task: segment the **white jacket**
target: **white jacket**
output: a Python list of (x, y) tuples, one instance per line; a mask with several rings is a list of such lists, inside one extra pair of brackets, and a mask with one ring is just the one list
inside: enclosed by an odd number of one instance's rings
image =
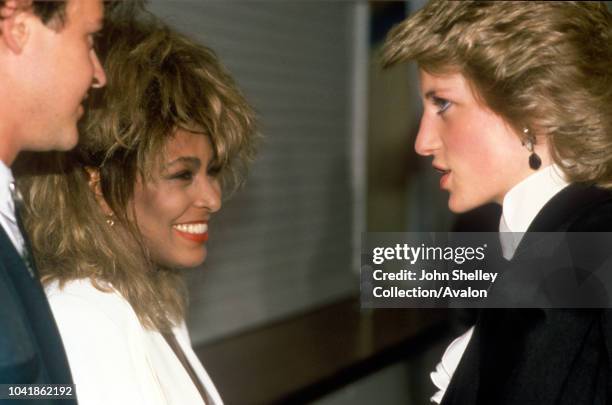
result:
[[(78, 404), (83, 405), (200, 405), (204, 403), (189, 375), (159, 332), (147, 330), (142, 326), (130, 304), (117, 292), (105, 293), (95, 288), (88, 279), (70, 281), (60, 290), (55, 282), (45, 289), (65, 347), (76, 389)], [(222, 401), (210, 378), (192, 349), (187, 330), (184, 324), (174, 330), (178, 342), (209, 395), (214, 405), (222, 405)]]

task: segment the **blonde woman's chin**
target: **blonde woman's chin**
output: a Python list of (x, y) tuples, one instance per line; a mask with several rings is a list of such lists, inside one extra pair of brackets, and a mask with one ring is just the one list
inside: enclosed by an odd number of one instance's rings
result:
[(469, 211), (484, 205), (490, 202), (489, 200), (476, 198), (469, 196), (462, 195), (461, 193), (451, 191), (449, 197), (448, 203), (448, 207), (451, 212), (455, 214), (461, 214)]

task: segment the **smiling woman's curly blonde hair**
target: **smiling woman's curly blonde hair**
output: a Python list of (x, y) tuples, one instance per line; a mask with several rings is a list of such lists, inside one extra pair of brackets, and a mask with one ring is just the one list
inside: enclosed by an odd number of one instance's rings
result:
[[(151, 17), (127, 23), (116, 23), (105, 29), (100, 50), (108, 81), (107, 87), (90, 98), (86, 114), (81, 123), (79, 144), (74, 151), (67, 153), (32, 154), (21, 161), (17, 168), (19, 183), (27, 207), (25, 223), (31, 237), (37, 264), (44, 284), (56, 281), (63, 283), (72, 279), (89, 278), (100, 290), (114, 288), (127, 298), (145, 327), (165, 331), (184, 318), (185, 296), (180, 276), (176, 269), (161, 268), (152, 262), (128, 207), (138, 178), (150, 179), (156, 164), (163, 156), (165, 144), (178, 128), (194, 131), (210, 138), (214, 153), (212, 168), (218, 175), (225, 189), (234, 189), (244, 177), (246, 166), (254, 154), (254, 114), (232, 79), (211, 50), (172, 30)], [(96, 196), (89, 183), (92, 169), (99, 172), (101, 195)], [(112, 211), (114, 225), (110, 226), (98, 203), (102, 197)]]
[(570, 181), (590, 183), (612, 188), (612, 15), (603, 3), (592, 2), (512, 1), (450, 1), (434, 0), (393, 29), (388, 35), (383, 51), (383, 63), (387, 66), (406, 61), (415, 61), (421, 69), (433, 74), (460, 73), (466, 77), (477, 97), (521, 134), (526, 127), (548, 138), (553, 159), (562, 169)]

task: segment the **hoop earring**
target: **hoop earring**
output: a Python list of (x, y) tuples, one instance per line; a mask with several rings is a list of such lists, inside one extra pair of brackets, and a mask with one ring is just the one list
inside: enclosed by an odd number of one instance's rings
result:
[(526, 147), (529, 152), (531, 153), (529, 157), (529, 165), (532, 170), (538, 170), (541, 166), (542, 162), (540, 157), (534, 152), (535, 139), (536, 138), (529, 134), (529, 130), (526, 126), (523, 130), (525, 136), (525, 140), (522, 141), (522, 145)]

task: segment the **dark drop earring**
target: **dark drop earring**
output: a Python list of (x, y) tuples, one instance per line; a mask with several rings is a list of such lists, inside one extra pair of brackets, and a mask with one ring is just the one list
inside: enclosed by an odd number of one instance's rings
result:
[(535, 138), (529, 134), (529, 129), (524, 127), (523, 132), (525, 135), (525, 139), (522, 143), (527, 149), (531, 153), (529, 157), (529, 165), (532, 170), (538, 170), (541, 166), (542, 162), (540, 157), (534, 152)]

